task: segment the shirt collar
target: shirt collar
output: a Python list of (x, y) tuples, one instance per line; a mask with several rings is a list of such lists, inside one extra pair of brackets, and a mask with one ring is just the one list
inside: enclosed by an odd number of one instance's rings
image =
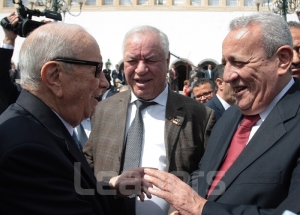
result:
[(74, 130), (74, 128), (72, 126), (61, 117), (60, 117), (58, 113), (57, 113), (53, 110), (52, 110), (59, 118), (63, 123), (72, 137)]
[[(149, 101), (154, 101), (159, 104), (163, 106), (166, 106), (168, 95), (168, 84), (166, 84), (164, 91), (160, 93), (157, 97), (152, 100), (148, 101), (151, 102)], [(131, 93), (131, 100), (130, 102), (131, 104), (137, 100), (138, 100), (138, 98), (133, 92), (132, 90)]]
[(295, 82), (292, 77), (291, 80), (289, 82), (281, 91), (273, 100), (266, 109), (259, 114), (262, 121), (263, 122), (271, 111), (275, 106), (278, 102), (285, 94), (291, 87), (294, 83)]
[(230, 105), (217, 94), (216, 95), (220, 101), (225, 110), (226, 110), (232, 105)]

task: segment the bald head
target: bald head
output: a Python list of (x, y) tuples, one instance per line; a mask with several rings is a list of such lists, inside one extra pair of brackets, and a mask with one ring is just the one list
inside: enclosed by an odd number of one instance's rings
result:
[[(63, 23), (55, 23), (57, 22), (43, 25), (35, 30), (27, 37), (22, 46), (20, 52), (19, 60), (20, 64), (20, 68), (22, 72), (22, 78), (21, 83), (26, 86), (36, 87), (40, 80), (40, 71), (43, 65), (47, 62), (55, 58), (59, 57), (63, 57), (74, 58), (80, 54), (84, 54), (83, 52), (87, 46), (96, 46), (100, 52), (99, 48), (95, 39), (84, 29), (78, 25), (67, 24)], [(68, 65), (71, 67), (73, 65)]]

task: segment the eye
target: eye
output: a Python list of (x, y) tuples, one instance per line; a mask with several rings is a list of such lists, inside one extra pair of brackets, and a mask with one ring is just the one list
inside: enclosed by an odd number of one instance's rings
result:
[(245, 65), (245, 62), (237, 61), (233, 61), (232, 64), (237, 67), (241, 67)]

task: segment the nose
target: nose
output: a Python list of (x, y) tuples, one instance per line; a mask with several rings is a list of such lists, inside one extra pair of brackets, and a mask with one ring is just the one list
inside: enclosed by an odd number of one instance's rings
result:
[(295, 65), (300, 63), (300, 60), (299, 55), (294, 49), (293, 52), (293, 57), (292, 64), (294, 64)]
[(99, 79), (99, 88), (101, 88), (105, 90), (109, 87), (109, 84), (106, 78), (105, 77), (103, 72), (101, 72)]
[(139, 74), (140, 75), (141, 75), (147, 72), (148, 70), (148, 68), (146, 62), (143, 60), (139, 60), (138, 64), (135, 70), (135, 72)]
[(234, 67), (232, 66), (228, 63), (224, 66), (223, 80), (227, 83), (229, 83), (238, 78), (238, 74)]

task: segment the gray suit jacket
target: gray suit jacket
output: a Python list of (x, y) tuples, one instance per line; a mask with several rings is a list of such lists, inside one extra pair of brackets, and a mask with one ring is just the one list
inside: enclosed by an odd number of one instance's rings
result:
[[(215, 121), (214, 111), (192, 99), (173, 92), (169, 89), (166, 109), (165, 132), (165, 137), (167, 160), (167, 170), (171, 172), (174, 171), (184, 171), (189, 174), (193, 171), (197, 169), (198, 164), (204, 152), (204, 148), (208, 140)], [(94, 173), (98, 180), (103, 180), (105, 175), (109, 178), (108, 174), (116, 175), (120, 173), (125, 134), (125, 130), (128, 106), (130, 101), (130, 91), (126, 91), (115, 95), (99, 103), (95, 114), (92, 120), (92, 131), (88, 141), (83, 151), (89, 163), (94, 170)], [(176, 117), (181, 120), (182, 124), (178, 126), (169, 120)], [(113, 172), (108, 173), (109, 170)]]
[[(300, 140), (299, 136), (300, 114), (300, 84), (297, 79), (295, 83), (273, 109), (265, 120), (237, 159), (221, 180), (219, 184), (220, 186), (215, 195), (210, 195), (203, 209), (203, 215), (213, 215), (217, 214), (228, 215), (242, 215), (275, 214), (281, 215), (285, 209), (300, 214), (300, 202), (299, 198), (300, 188)], [(214, 128), (205, 153), (199, 165), (200, 177), (196, 181), (199, 183), (193, 185), (194, 187), (202, 197), (206, 197), (209, 187), (214, 175), (221, 165), (231, 141), (231, 139), (242, 117), (241, 113), (236, 104), (224, 112), (223, 116), (219, 119)]]

